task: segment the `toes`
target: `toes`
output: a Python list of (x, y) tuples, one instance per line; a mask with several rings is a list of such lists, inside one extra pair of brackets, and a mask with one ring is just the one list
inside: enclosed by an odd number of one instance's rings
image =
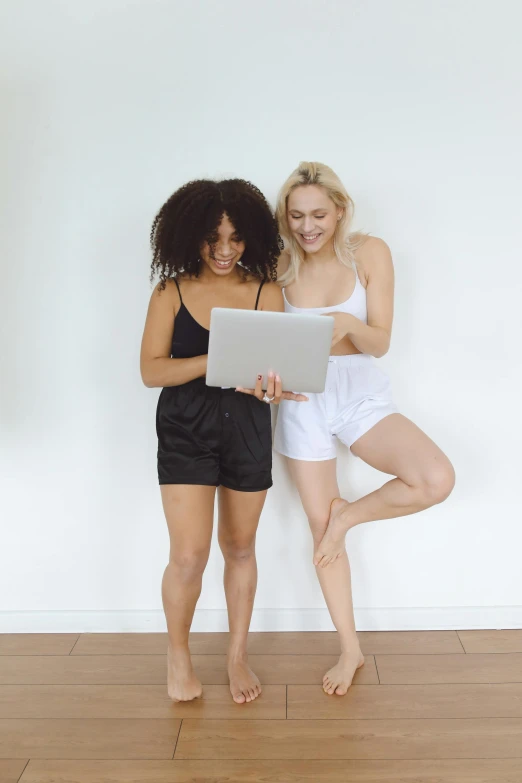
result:
[(327, 693), (330, 694), (334, 692), (336, 686), (334, 684), (330, 679), (327, 679), (323, 686), (323, 690)]
[(338, 686), (335, 691), (335, 694), (342, 696), (346, 695), (348, 688), (345, 684)]
[(244, 693), (240, 692), (233, 695), (233, 698), (236, 703), (241, 704), (245, 703), (247, 700)]

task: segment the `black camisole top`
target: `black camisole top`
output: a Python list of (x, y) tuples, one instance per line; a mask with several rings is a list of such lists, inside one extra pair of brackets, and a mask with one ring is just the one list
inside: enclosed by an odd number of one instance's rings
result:
[[(171, 358), (190, 358), (208, 354), (209, 338), (209, 331), (203, 327), (195, 320), (186, 307), (183, 302), (177, 278), (173, 278), (176, 284), (180, 298), (180, 307), (176, 316), (174, 332), (171, 348)], [(255, 307), (257, 311), (261, 291), (265, 281), (262, 281), (258, 290)]]

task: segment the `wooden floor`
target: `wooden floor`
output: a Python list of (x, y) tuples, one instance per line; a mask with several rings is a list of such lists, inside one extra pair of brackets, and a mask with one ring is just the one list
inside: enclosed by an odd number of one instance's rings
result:
[(360, 633), (366, 663), (346, 697), (327, 697), (319, 687), (325, 670), (335, 662), (338, 649), (334, 633), (252, 633), (249, 660), (265, 686), (262, 697), (250, 705), (234, 705), (228, 692), (225, 667), (226, 634), (193, 634), (191, 643), (196, 669), (205, 686), (204, 699), (188, 704), (172, 704), (166, 694), (166, 638), (165, 634), (0, 635), (0, 783), (254, 783), (522, 783), (522, 631)]

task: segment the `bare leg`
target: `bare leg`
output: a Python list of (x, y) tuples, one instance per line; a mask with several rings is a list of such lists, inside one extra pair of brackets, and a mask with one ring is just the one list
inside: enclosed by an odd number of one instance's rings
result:
[(415, 513), (445, 500), (452, 491), (455, 480), (454, 470), (448, 459), (435, 443), (412, 422), (400, 414), (392, 414), (381, 421), (352, 445), (351, 451), (368, 464), (384, 473), (397, 476), (379, 489), (352, 503), (339, 498), (333, 502), (327, 531), (315, 554), (314, 564), (324, 567), (332, 563), (344, 550), (345, 535), (350, 528), (363, 522), (393, 518)]
[[(323, 680), (323, 689), (329, 694), (344, 695), (350, 686), (355, 672), (364, 662), (356, 632), (353, 610), (350, 567), (347, 555), (343, 553), (328, 569), (315, 569), (334, 625), (340, 636), (341, 654), (338, 664), (327, 672)], [(300, 495), (304, 510), (308, 518), (316, 549), (323, 537), (327, 527), (332, 499), (339, 496), (336, 474), (336, 460), (312, 462), (288, 459), (289, 469)]]
[(209, 556), (213, 519), (215, 487), (182, 485), (162, 485), (161, 491), (164, 510), (169, 530), (171, 547), (169, 563), (165, 571), (162, 584), (162, 595), (169, 636), (168, 657), (168, 694), (173, 701), (188, 701), (201, 696), (203, 688), (193, 671), (189, 649), (188, 639), (196, 604), (201, 591), (202, 576)]
[(219, 542), (225, 560), (224, 583), (228, 610), (230, 637), (228, 656), (228, 670), (231, 694), (236, 703), (252, 702), (261, 692), (260, 682), (248, 665), (247, 642), (257, 584), (257, 566), (255, 554), (255, 540), (259, 520), (266, 496), (266, 491), (258, 492), (240, 492), (221, 487), (218, 492), (219, 502)]

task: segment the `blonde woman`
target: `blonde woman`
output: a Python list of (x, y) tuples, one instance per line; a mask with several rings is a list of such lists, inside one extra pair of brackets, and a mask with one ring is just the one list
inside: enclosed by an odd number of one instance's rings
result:
[[(349, 563), (345, 549), (345, 533), (358, 524), (416, 513), (446, 499), (455, 485), (452, 465), (435, 443), (412, 422), (399, 413), (392, 399), (389, 379), (372, 357), (381, 357), (389, 350), (393, 312), (394, 271), (389, 248), (381, 239), (349, 233), (354, 204), (339, 178), (327, 165), (303, 161), (284, 183), (278, 199), (277, 216), (286, 247), (278, 266), (286, 312), (323, 314), (336, 320), (324, 394), (311, 394), (307, 403), (300, 406), (283, 401), (279, 409), (274, 449), (288, 458), (289, 468), (308, 518), (314, 541), (314, 564), (332, 620), (340, 636), (341, 654), (338, 664), (324, 675), (323, 688), (329, 694), (345, 695), (356, 671), (364, 662), (356, 634), (353, 612)], [(352, 503), (340, 498), (336, 474), (336, 437), (369, 465), (394, 477), (377, 490)]]

